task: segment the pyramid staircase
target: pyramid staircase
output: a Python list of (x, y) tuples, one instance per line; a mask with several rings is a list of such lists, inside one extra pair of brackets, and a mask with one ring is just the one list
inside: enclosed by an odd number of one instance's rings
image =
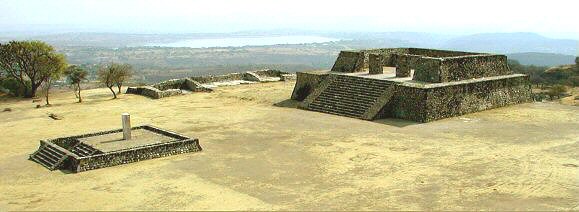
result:
[(305, 99), (303, 107), (309, 110), (355, 118), (369, 120), (373, 120), (381, 109), (389, 102), (394, 92), (394, 83), (390, 81), (361, 77), (336, 74), (331, 74), (327, 78), (325, 83), (319, 84), (318, 91), (311, 94)]
[(81, 157), (91, 156), (92, 155), (102, 153), (102, 152), (95, 148), (82, 142), (80, 142), (72, 148), (71, 152)]
[(42, 165), (50, 170), (54, 170), (59, 168), (62, 164), (68, 157), (68, 155), (64, 152), (60, 150), (56, 147), (51, 144), (45, 143), (45, 144), (41, 146), (38, 150), (31, 155), (30, 156), (30, 160), (32, 160)]

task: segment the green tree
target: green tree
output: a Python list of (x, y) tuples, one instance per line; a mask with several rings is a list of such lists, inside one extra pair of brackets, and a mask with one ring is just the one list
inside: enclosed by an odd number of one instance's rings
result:
[[(41, 86), (43, 82), (50, 81), (50, 79), (58, 76), (66, 66), (66, 62), (63, 55), (56, 53), (53, 47), (41, 41), (11, 41), (6, 44), (0, 44), (0, 69), (6, 73), (10, 77), (16, 79), (19, 83), (23, 90), (20, 94), (26, 97), (32, 97), (36, 96), (37, 89)], [(29, 89), (27, 85), (28, 81), (31, 84)]]
[(48, 57), (49, 59), (41, 66), (40, 70), (41, 76), (45, 76), (43, 81), (45, 90), (45, 97), (46, 105), (50, 105), (49, 100), (49, 95), (50, 89), (54, 80), (57, 80), (61, 78), (64, 70), (66, 69), (67, 65), (64, 55), (60, 54), (53, 54)]
[(87, 79), (88, 73), (86, 70), (78, 66), (74, 65), (67, 67), (65, 73), (67, 77), (67, 80), (74, 89), (74, 92), (77, 99), (78, 97), (78, 102), (80, 103), (82, 102), (81, 91), (81, 82)]
[(120, 94), (122, 84), (128, 80), (132, 75), (132, 67), (127, 64), (123, 64), (111, 63), (105, 66), (101, 66), (98, 71), (97, 74), (99, 81), (105, 85), (112, 92), (114, 100), (117, 98), (117, 93), (113, 90), (113, 86), (117, 86)]

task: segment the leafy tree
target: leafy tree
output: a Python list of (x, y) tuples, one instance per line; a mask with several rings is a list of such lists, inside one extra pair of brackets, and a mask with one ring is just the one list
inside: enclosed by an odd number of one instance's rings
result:
[(86, 70), (78, 66), (74, 65), (67, 67), (65, 73), (67, 77), (67, 81), (71, 84), (70, 85), (74, 87), (75, 96), (78, 98), (78, 102), (80, 103), (82, 102), (81, 91), (81, 85), (80, 87), (81, 82), (87, 79), (88, 73)]
[(132, 67), (127, 64), (122, 64), (112, 63), (107, 65), (100, 68), (97, 73), (99, 81), (105, 85), (113, 94), (113, 98), (117, 99), (117, 93), (113, 90), (113, 86), (117, 86), (120, 92), (122, 84), (129, 79), (132, 75)]
[[(6, 44), (0, 44), (0, 69), (4, 71), (8, 76), (17, 80), (24, 91), (20, 92), (20, 94), (26, 97), (32, 97), (36, 96), (37, 89), (41, 86), (43, 82), (48, 81), (52, 78), (57, 77), (62, 71), (66, 65), (66, 62), (62, 54), (57, 54), (53, 47), (41, 41), (11, 41)], [(30, 84), (30, 88), (26, 87), (28, 81)], [(50, 86), (47, 87), (49, 90)]]

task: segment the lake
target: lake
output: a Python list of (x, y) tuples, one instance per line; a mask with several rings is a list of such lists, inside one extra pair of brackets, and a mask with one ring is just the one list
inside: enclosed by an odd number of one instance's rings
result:
[(145, 46), (173, 47), (185, 47), (196, 48), (219, 47), (230, 47), (253, 46), (273, 45), (280, 44), (293, 44), (316, 43), (320, 43), (334, 41), (339, 41), (339, 39), (332, 38), (319, 36), (262, 36), (258, 37), (236, 37), (220, 38), (192, 39), (184, 40), (176, 42), (168, 43), (163, 43), (149, 44)]

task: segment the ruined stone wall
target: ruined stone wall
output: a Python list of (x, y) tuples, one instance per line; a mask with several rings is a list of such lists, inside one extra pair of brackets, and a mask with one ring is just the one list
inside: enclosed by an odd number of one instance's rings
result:
[(189, 78), (200, 83), (204, 83), (221, 82), (239, 80), (247, 80), (246, 73), (232, 73), (231, 74), (212, 76), (214, 75), (203, 76), (199, 76), (191, 77)]
[(397, 118), (417, 121), (420, 122), (424, 122), (425, 118), (425, 113), (424, 113), (426, 105), (426, 90), (421, 88), (409, 87), (396, 85), (393, 95), (391, 99), (380, 112), (376, 115), (376, 119), (383, 118)]
[(262, 70), (254, 71), (252, 72), (262, 77), (279, 77), (281, 78), (283, 74), (288, 74), (287, 72), (283, 72), (279, 70), (272, 69), (268, 69), (266, 70)]
[(344, 72), (349, 73), (356, 72), (360, 72), (364, 71), (365, 61), (365, 55), (363, 52), (357, 51), (341, 51), (338, 56), (331, 70), (331, 71), (338, 72)]
[(419, 122), (428, 122), (444, 118), (452, 117), (484, 110), (532, 101), (530, 84), (528, 76), (518, 74), (505, 77), (498, 77), (482, 80), (474, 80), (457, 83), (447, 83), (431, 87), (427, 86), (410, 86), (403, 84), (398, 84), (391, 101), (382, 109), (377, 118), (398, 118), (411, 120)]
[(469, 83), (462, 83), (454, 85), (438, 87), (428, 89), (426, 102), (427, 102), (425, 113), (425, 121), (431, 121), (489, 109), (532, 101), (529, 77), (525, 75), (516, 75), (512, 77), (492, 80), (481, 81)]
[(425, 82), (440, 82), (440, 69), (441, 59), (437, 58), (417, 56), (415, 55), (398, 55), (398, 64), (396, 72), (396, 77), (407, 77), (410, 75), (411, 69), (414, 69), (413, 80)]
[(193, 80), (186, 78), (182, 79), (175, 79), (169, 80), (155, 84), (151, 86), (128, 87), (126, 93), (130, 94), (134, 94), (146, 96), (156, 99), (172, 96), (183, 94), (183, 90), (188, 90), (194, 92), (208, 92), (213, 91), (210, 89), (203, 86), (199, 83)]
[(158, 99), (171, 96), (180, 95), (183, 93), (181, 89), (174, 89), (160, 90), (154, 87), (150, 86), (142, 86), (140, 87), (128, 87), (126, 93), (129, 94), (135, 94), (140, 95), (147, 96), (154, 99)]
[(476, 78), (506, 75), (513, 74), (507, 64), (507, 57), (504, 55), (475, 55), (473, 56), (468, 56), (449, 58), (444, 58), (441, 63), (440, 72), (440, 80), (436, 82), (446, 82), (464, 80)]
[(438, 57), (436, 58), (445, 57), (453, 57), (471, 55), (481, 55), (481, 53), (466, 52), (458, 51), (441, 50), (433, 49), (412, 48), (408, 48), (408, 54), (425, 56), (428, 57)]
[(292, 94), (291, 99), (301, 101), (305, 99), (327, 76), (329, 74), (326, 72), (317, 73), (307, 72), (297, 72), (296, 75), (296, 83), (293, 90)]

